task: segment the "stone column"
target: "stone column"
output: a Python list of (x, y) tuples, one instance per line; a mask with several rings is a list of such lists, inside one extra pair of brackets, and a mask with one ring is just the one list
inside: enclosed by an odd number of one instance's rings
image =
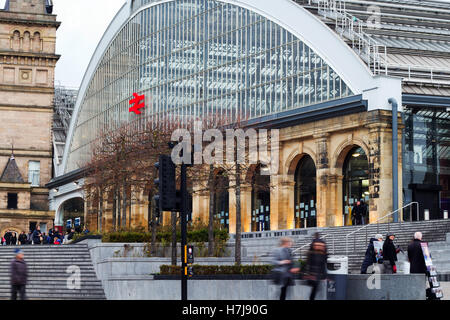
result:
[(279, 230), (288, 229), (294, 229), (295, 226), (294, 221), (295, 214), (294, 211), (295, 182), (288, 176), (284, 176), (279, 188), (278, 208), (279, 214), (278, 220), (279, 222)]
[(314, 135), (316, 146), (316, 153), (317, 157), (316, 162), (316, 178), (317, 192), (316, 190), (317, 198), (316, 210), (317, 220), (317, 227), (335, 226), (335, 213), (332, 212), (329, 207), (329, 196), (330, 194), (328, 186), (329, 166), (329, 154), (328, 147), (330, 134), (326, 133)]
[(209, 192), (201, 191), (197, 191), (193, 193), (192, 214), (192, 220), (195, 221), (199, 219), (204, 222), (208, 223), (209, 211)]
[[(236, 200), (235, 189), (234, 187), (229, 189), (229, 233), (231, 234), (235, 234), (236, 232)], [(235, 186), (235, 181), (234, 176), (230, 176), (229, 179), (230, 186)], [(241, 214), (242, 212), (242, 207), (241, 209)]]
[[(241, 209), (241, 232), (251, 232), (251, 203), (252, 189), (251, 185), (245, 182), (245, 174), (242, 172), (240, 190), (241, 188), (240, 195), (241, 199), (240, 203)], [(236, 200), (235, 177), (233, 173), (229, 177), (229, 234), (236, 234)]]
[[(392, 212), (392, 130), (387, 123), (379, 123), (368, 124), (370, 144), (369, 167), (369, 172), (370, 210), (370, 216), (369, 220), (371, 224), (380, 218)], [(401, 158), (399, 155), (398, 172), (399, 170), (399, 207), (401, 207), (401, 179), (402, 175), (400, 173), (402, 169)], [(392, 216), (380, 222), (392, 221)], [(400, 136), (399, 141), (402, 141)]]
[(243, 184), (241, 187), (241, 220), (242, 232), (250, 232), (251, 230), (252, 214), (251, 216), (252, 206), (251, 208), (252, 201), (251, 196), (252, 198), (252, 188), (250, 184)]
[(280, 195), (280, 188), (279, 181), (280, 179), (278, 175), (271, 175), (270, 178), (270, 186), (269, 190), (270, 194), (270, 230), (280, 230), (279, 227), (279, 219), (282, 214), (280, 212), (279, 204), (281, 201), (281, 199), (279, 199)]
[(343, 179), (343, 175), (333, 174), (328, 176), (329, 207), (330, 217), (332, 216), (334, 221), (329, 226), (344, 226), (343, 213), (343, 203), (342, 199), (343, 195), (342, 193), (343, 183), (342, 185)]

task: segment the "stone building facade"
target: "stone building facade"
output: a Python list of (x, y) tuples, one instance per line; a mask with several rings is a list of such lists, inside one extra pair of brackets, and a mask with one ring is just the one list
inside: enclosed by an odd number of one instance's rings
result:
[[(51, 13), (52, 9), (45, 0), (9, 0), (0, 12), (0, 117), (2, 121), (0, 128), (0, 172), (13, 171), (17, 174), (15, 179), (4, 178), (0, 183), (0, 231), (3, 235), (5, 230), (27, 231), (37, 225), (41, 225), (45, 230), (52, 227), (55, 212), (49, 211), (48, 198), (49, 190), (44, 186), (52, 179), (52, 128), (55, 67), (60, 55), (55, 54), (56, 32), (60, 24)], [(7, 205), (8, 199), (13, 202), (18, 195), (17, 205)]]
[[(357, 201), (363, 206), (365, 223), (389, 219), (422, 220), (429, 214), (431, 219), (441, 219), (450, 209), (449, 194), (449, 134), (450, 80), (449, 37), (443, 36), (435, 43), (431, 42), (450, 19), (449, 6), (433, 1), (404, 0), (394, 4), (388, 0), (338, 0), (329, 2), (339, 4), (323, 8), (323, 1), (293, 0), (128, 0), (111, 23), (100, 42), (87, 69), (74, 110), (60, 172), (51, 183), (50, 200), (60, 226), (64, 225), (64, 202), (76, 197), (85, 199), (85, 219), (92, 229), (112, 229), (112, 204), (110, 195), (102, 194), (104, 205), (100, 207), (97, 199), (88, 198), (81, 186), (99, 132), (116, 130), (125, 125), (144, 125), (150, 120), (156, 123), (166, 116), (182, 120), (216, 115), (247, 120), (254, 128), (280, 129), (280, 149), (279, 172), (269, 177), (260, 173), (268, 168), (257, 166), (241, 174), (242, 232), (252, 232), (350, 225)], [(232, 181), (228, 181), (228, 187), (211, 195), (206, 191), (193, 193), (192, 218), (207, 221), (211, 206), (216, 221), (233, 234), (236, 230), (236, 200)], [(149, 227), (149, 197), (148, 193), (127, 195), (127, 227), (130, 220), (132, 227)], [(375, 3), (388, 15), (383, 14), (380, 29), (374, 32), (366, 22), (368, 6)], [(145, 96), (145, 108), (140, 116), (129, 112), (129, 103), (135, 92)], [(163, 224), (170, 224), (170, 213), (163, 213)], [(393, 123), (398, 123), (398, 132), (392, 132)], [(364, 40), (354, 41), (354, 32)], [(428, 22), (417, 21), (417, 15)]]

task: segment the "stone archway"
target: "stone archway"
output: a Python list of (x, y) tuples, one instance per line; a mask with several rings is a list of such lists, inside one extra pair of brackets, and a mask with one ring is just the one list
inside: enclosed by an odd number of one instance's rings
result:
[(5, 233), (9, 231), (14, 232), (17, 234), (17, 238), (21, 233), (23, 233), (21, 232), (26, 230), (22, 230), (19, 228), (11, 226), (7, 227), (4, 227), (0, 232), (0, 237), (3, 237)]
[(294, 178), (295, 182), (294, 191), (294, 212), (295, 228), (308, 228), (317, 226), (317, 184), (316, 180), (317, 176), (317, 172), (316, 165), (312, 157), (308, 155), (303, 155), (297, 163)]
[[(355, 204), (362, 199), (366, 204), (368, 212), (369, 196), (369, 151), (366, 145), (360, 141), (353, 141), (342, 144), (337, 150), (334, 165), (337, 172), (337, 194), (336, 198), (337, 204), (336, 208), (342, 220), (342, 225), (352, 225), (352, 211)], [(364, 171), (356, 173), (355, 170)], [(354, 167), (358, 164), (355, 162), (359, 163), (358, 168)], [(361, 161), (358, 161), (358, 156)]]
[(77, 227), (75, 224), (75, 218), (80, 218), (80, 224), (81, 224), (80, 228), (82, 228), (84, 224), (84, 199), (79, 196), (75, 196), (67, 199), (61, 203), (56, 211), (55, 216), (55, 226), (59, 229), (64, 230), (67, 228), (66, 224), (68, 220), (72, 220), (72, 226)]

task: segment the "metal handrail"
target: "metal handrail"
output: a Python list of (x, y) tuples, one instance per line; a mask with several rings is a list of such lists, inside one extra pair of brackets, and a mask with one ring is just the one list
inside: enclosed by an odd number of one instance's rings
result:
[(348, 13), (345, 7), (345, 1), (339, 0), (309, 0), (309, 5), (316, 5), (319, 14), (326, 18), (330, 17), (331, 19), (335, 20), (336, 27), (335, 25), (336, 32), (340, 34), (341, 38), (347, 35), (352, 42), (352, 48), (358, 53), (360, 57), (368, 63), (368, 67), (370, 68), (374, 75), (383, 73), (387, 75), (387, 51), (386, 47), (375, 40), (368, 34), (364, 32), (362, 25), (362, 21), (354, 21), (353, 16)]
[[(402, 65), (388, 62), (387, 51), (387, 47), (381, 43), (377, 42), (370, 34), (365, 32), (363, 28), (365, 24), (362, 20), (353, 20), (354, 16), (346, 10), (345, 1), (341, 0), (308, 0), (308, 5), (317, 7), (318, 14), (326, 18), (330, 18), (335, 21), (335, 31), (342, 37), (346, 37), (351, 41), (351, 45), (353, 49), (368, 65), (374, 75), (383, 74), (387, 75), (390, 74), (396, 75), (405, 73), (406, 80), (411, 81), (427, 82), (447, 84), (450, 80), (448, 68), (444, 68), (437, 66), (410, 65), (406, 64)], [(389, 68), (398, 68), (407, 69), (403, 72), (399, 72), (394, 70), (389, 70)], [(414, 72), (424, 72), (416, 74), (417, 80), (414, 76)]]
[[(417, 202), (412, 202), (378, 219), (374, 222), (366, 225), (358, 229), (353, 231), (345, 236), (346, 248), (346, 255), (348, 255), (348, 237), (372, 225), (377, 224), (377, 229), (379, 226), (379, 222), (384, 219), (385, 219), (406, 208), (415, 204), (417, 205), (417, 212), (416, 210), (417, 217), (417, 221), (419, 221), (419, 203)], [(410, 221), (412, 221), (412, 214), (410, 214)], [(399, 219), (401, 225), (401, 222), (403, 218), (403, 216), (402, 215), (402, 219)], [(389, 229), (389, 224), (391, 223), (388, 223), (388, 231)], [(367, 234), (366, 232), (366, 236), (367, 238)]]
[[(335, 236), (332, 234), (327, 234), (323, 236), (319, 239), (323, 239), (322, 240), (328, 237), (329, 236), (333, 237), (332, 238), (333, 244), (332, 249), (333, 247), (333, 255), (335, 251), (335, 247), (334, 245), (335, 241), (333, 240), (335, 240)], [(301, 253), (301, 250), (311, 245), (310, 244), (309, 242), (308, 244), (306, 244), (296, 249), (291, 252), (293, 254), (298, 251), (300, 250)]]

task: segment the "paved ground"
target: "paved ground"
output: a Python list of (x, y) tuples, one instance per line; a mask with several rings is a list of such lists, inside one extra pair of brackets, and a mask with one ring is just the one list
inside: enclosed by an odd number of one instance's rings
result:
[(442, 300), (450, 300), (450, 282), (440, 282), (440, 285), (443, 291), (443, 294), (444, 296)]

